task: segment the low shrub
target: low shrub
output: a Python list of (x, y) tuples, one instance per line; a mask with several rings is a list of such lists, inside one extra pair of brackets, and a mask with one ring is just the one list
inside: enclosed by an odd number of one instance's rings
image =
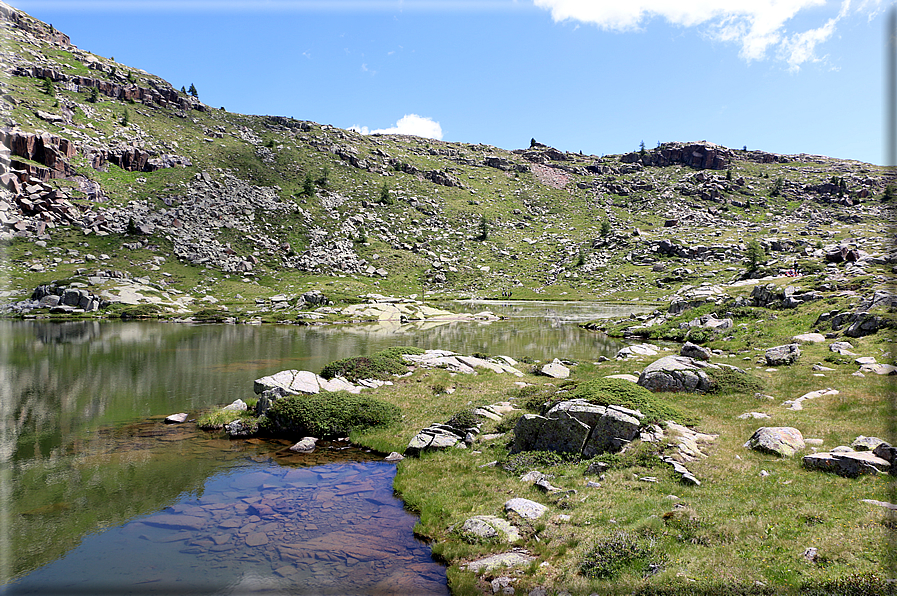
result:
[(449, 426), (460, 429), (466, 429), (474, 427), (479, 424), (479, 416), (474, 412), (474, 408), (465, 408), (455, 413), (446, 423)]
[(534, 413), (542, 413), (545, 404), (551, 401), (556, 395), (558, 389), (556, 385), (549, 383), (538, 385), (528, 385), (520, 388), (512, 392), (512, 397), (515, 401), (515, 405)]
[(643, 387), (625, 379), (597, 378), (580, 384), (570, 394), (571, 398), (584, 399), (596, 405), (618, 405), (626, 408), (640, 410), (645, 416), (644, 423), (654, 423), (670, 420), (674, 420), (683, 424), (695, 424), (698, 420), (694, 415), (685, 413), (678, 408), (668, 403)]
[(343, 391), (306, 396), (302, 395), (285, 397), (275, 402), (268, 411), (267, 416), (276, 433), (288, 433), (294, 436), (313, 436), (317, 437), (346, 436), (351, 432), (379, 426), (388, 425), (401, 420), (401, 410), (396, 406), (367, 395), (356, 395)]
[(228, 316), (227, 312), (215, 309), (203, 309), (193, 314), (193, 320), (204, 322), (223, 322)]
[(321, 372), (322, 377), (329, 379), (340, 376), (352, 382), (362, 379), (370, 378), (386, 380), (395, 375), (406, 373), (408, 368), (402, 358), (402, 354), (421, 354), (423, 350), (413, 347), (391, 347), (369, 356), (359, 356), (335, 361), (325, 366)]
[(153, 318), (158, 317), (162, 311), (161, 307), (155, 304), (142, 304), (138, 305), (130, 306), (120, 310), (119, 317), (124, 320), (136, 319)]
[(834, 594), (841, 596), (897, 596), (897, 584), (881, 576), (871, 573), (864, 574), (853, 574), (834, 579), (822, 580), (811, 580), (801, 585), (799, 593), (803, 596), (826, 596)]
[(721, 395), (742, 394), (752, 395), (756, 393), (760, 393), (764, 391), (764, 384), (758, 377), (746, 372), (740, 372), (734, 369), (726, 367), (722, 367), (718, 369), (706, 369), (708, 374), (712, 381), (713, 387), (710, 391), (711, 394)]
[(586, 577), (598, 579), (613, 579), (625, 573), (634, 573), (644, 576), (656, 573), (664, 564), (667, 558), (663, 552), (659, 550), (656, 540), (651, 537), (643, 537), (623, 531), (619, 531), (609, 537), (596, 542), (583, 558), (580, 564), (580, 573)]

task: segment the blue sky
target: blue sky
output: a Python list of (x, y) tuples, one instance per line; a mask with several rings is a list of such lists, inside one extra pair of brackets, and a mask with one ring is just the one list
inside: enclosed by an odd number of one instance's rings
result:
[(660, 142), (706, 140), (737, 148), (746, 147), (781, 153), (813, 153), (884, 164), (883, 101), (885, 11), (893, 5), (881, 0), (396, 0), (13, 0), (11, 4), (69, 34), (74, 45), (161, 76), (176, 86), (195, 84), (204, 103), (241, 113), (282, 115), (364, 131), (393, 130), (459, 142), (490, 144), (507, 149), (527, 147), (531, 138), (564, 150), (600, 155), (625, 152)]

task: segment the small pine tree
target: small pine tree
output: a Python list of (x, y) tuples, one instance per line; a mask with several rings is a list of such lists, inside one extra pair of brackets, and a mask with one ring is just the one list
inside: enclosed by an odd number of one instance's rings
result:
[(748, 260), (748, 271), (755, 271), (761, 264), (765, 263), (767, 259), (765, 251), (756, 239), (752, 239), (747, 245), (746, 255)]
[(323, 187), (326, 187), (329, 183), (330, 170), (329, 165), (325, 164), (322, 169), (321, 175), (318, 179), (318, 184)]
[(121, 121), (122, 126), (129, 126), (130, 120), (130, 118), (129, 111), (126, 106), (123, 110), (123, 113)]
[(883, 202), (889, 202), (894, 199), (895, 191), (894, 185), (889, 184), (885, 188), (882, 199)]
[(99, 89), (96, 87), (91, 87), (91, 89), (89, 93), (89, 101), (92, 103), (96, 103), (99, 99)]
[(479, 232), (478, 239), (482, 241), (488, 240), (489, 228), (489, 223), (484, 213), (481, 217), (479, 224)]
[(727, 181), (731, 181), (733, 178), (732, 171), (731, 169), (727, 169), (726, 175), (726, 179)]
[(608, 219), (604, 219), (601, 223), (600, 232), (601, 236), (605, 237), (609, 235), (612, 231), (612, 227)]
[(186, 86), (182, 86), (180, 90), (180, 92), (184, 94), (185, 95), (187, 95), (187, 91), (185, 87)]
[(198, 99), (198, 92), (193, 83), (191, 83), (191, 85), (188, 91), (189, 95), (193, 97)]
[(385, 205), (389, 205), (393, 204), (393, 200), (390, 194), (390, 190), (389, 186), (385, 180), (384, 181), (381, 186), (379, 193), (379, 202)]
[(55, 96), (55, 88), (52, 80), (48, 77), (44, 77), (42, 84), (43, 92), (47, 95), (51, 96)]
[(535, 138), (531, 138), (530, 144), (530, 148), (531, 148), (535, 147), (536, 143), (536, 142)]
[(304, 179), (303, 188), (303, 194), (310, 198), (315, 196), (315, 189), (314, 180), (310, 172), (307, 172)]
[(643, 139), (640, 143), (639, 150), (639, 154), (642, 156), (646, 155), (646, 148)]
[(772, 188), (769, 193), (771, 197), (776, 197), (780, 195), (784, 187), (784, 178), (780, 176), (776, 179)]
[(585, 256), (583, 253), (581, 247), (578, 251), (576, 263), (575, 267), (581, 267), (584, 265), (585, 261)]

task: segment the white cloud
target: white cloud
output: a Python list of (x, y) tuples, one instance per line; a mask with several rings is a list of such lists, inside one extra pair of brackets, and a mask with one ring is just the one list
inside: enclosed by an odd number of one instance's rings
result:
[(354, 130), (366, 135), (373, 134), (399, 134), (410, 135), (441, 140), (443, 135), (439, 122), (435, 121), (428, 117), (423, 117), (416, 114), (407, 114), (397, 121), (396, 125), (392, 127), (384, 129), (377, 129), (371, 130), (367, 127), (361, 126), (352, 126), (349, 130)]
[[(815, 51), (816, 46), (832, 37), (836, 23), (848, 13), (851, 0), (843, 0), (838, 15), (828, 19), (824, 25), (806, 31), (788, 34), (785, 25), (800, 12), (815, 7), (826, 7), (826, 0), (625, 0), (533, 0), (536, 6), (550, 11), (554, 21), (574, 20), (593, 24), (603, 29), (618, 31), (638, 30), (648, 19), (660, 17), (675, 25), (688, 27), (702, 25), (708, 27), (711, 38), (741, 44), (740, 56), (748, 61), (764, 59), (773, 47), (778, 50), (776, 55), (786, 60), (791, 70), (798, 70), (801, 64), (810, 61), (818, 61)], [(881, 0), (864, 0), (858, 9), (866, 12), (878, 8)]]

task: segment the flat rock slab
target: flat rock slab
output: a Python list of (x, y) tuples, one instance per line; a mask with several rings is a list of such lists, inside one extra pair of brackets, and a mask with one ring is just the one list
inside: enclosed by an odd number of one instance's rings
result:
[(791, 427), (760, 427), (744, 445), (744, 447), (765, 453), (769, 453), (783, 457), (789, 457), (805, 447), (802, 435), (798, 429)]
[(508, 552), (494, 555), (468, 563), (462, 567), (470, 571), (477, 573), (481, 571), (490, 571), (504, 567), (516, 567), (528, 565), (537, 559), (536, 558), (523, 552)]
[(548, 509), (545, 505), (523, 498), (512, 498), (504, 504), (505, 511), (513, 512), (522, 517), (528, 519), (537, 519), (546, 513)]
[(803, 457), (803, 464), (807, 469), (825, 471), (852, 478), (866, 474), (875, 474), (890, 470), (889, 462), (869, 452), (827, 452), (808, 455)]
[(187, 421), (188, 415), (187, 413), (179, 413), (170, 415), (165, 418), (165, 423), (170, 424), (174, 424), (183, 423)]
[(822, 343), (826, 340), (825, 336), (819, 333), (808, 333), (796, 335), (792, 339), (793, 342), (802, 343)]

